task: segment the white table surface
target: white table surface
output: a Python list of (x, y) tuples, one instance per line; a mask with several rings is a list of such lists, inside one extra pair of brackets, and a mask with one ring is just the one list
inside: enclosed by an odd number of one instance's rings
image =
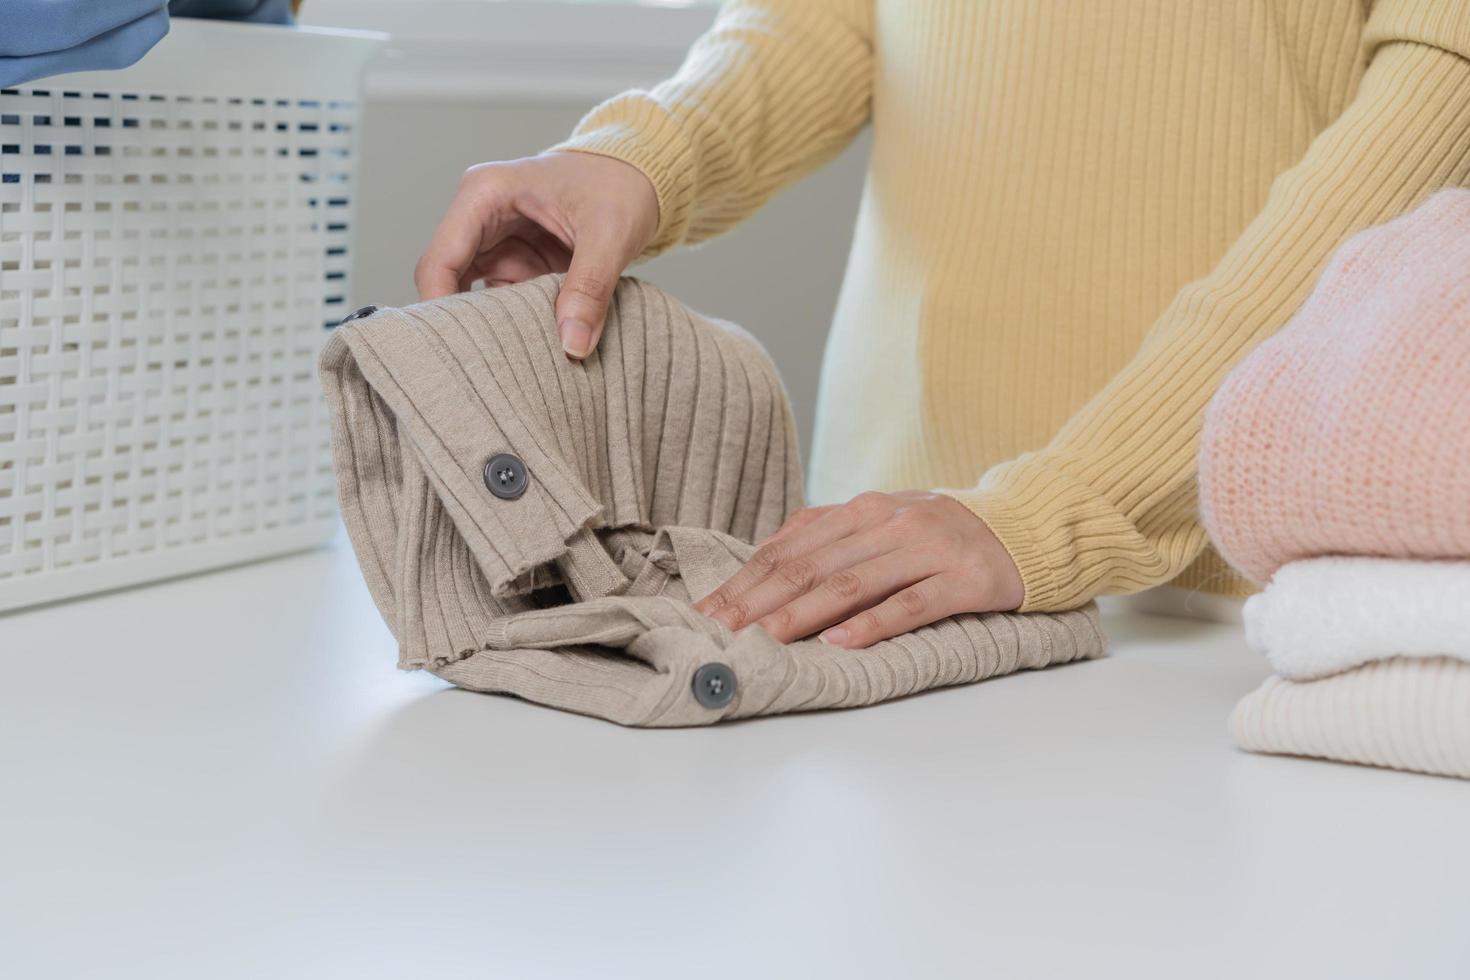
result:
[(1470, 977), (1470, 783), (1235, 751), (1224, 729), (1229, 707), (1266, 674), (1235, 627), (1109, 611), (1110, 659), (999, 679), (859, 711), (778, 718), (702, 730), (636, 731), (507, 699), (454, 691), (432, 676), (394, 670), (395, 645), (375, 612), (346, 546), (0, 617), (0, 975), (7, 977), (951, 977)]

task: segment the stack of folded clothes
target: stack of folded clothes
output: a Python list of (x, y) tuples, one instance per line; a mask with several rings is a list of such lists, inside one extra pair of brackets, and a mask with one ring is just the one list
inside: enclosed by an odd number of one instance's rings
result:
[(1202, 443), (1199, 492), (1206, 525), (1218, 549), (1238, 570), (1267, 587), (1244, 607), (1248, 640), (1267, 657), (1277, 673), (1237, 706), (1230, 725), (1236, 741), (1248, 750), (1302, 755), (1470, 778), (1470, 190), (1446, 190), (1402, 218), (1357, 235), (1342, 246), (1290, 326), (1255, 350), (1226, 380), (1210, 406)]

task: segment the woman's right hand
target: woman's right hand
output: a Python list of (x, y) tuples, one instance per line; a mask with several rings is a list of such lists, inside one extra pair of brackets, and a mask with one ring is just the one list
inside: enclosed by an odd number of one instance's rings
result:
[(601, 335), (607, 308), (621, 273), (646, 248), (656, 232), (659, 215), (655, 187), (640, 170), (617, 159), (580, 152), (551, 152), (524, 159), (476, 165), (465, 172), (455, 197), (415, 269), (415, 281), (421, 301), (467, 290), (480, 279), (494, 286), (518, 282), (551, 272), (566, 272), (556, 304), (558, 334), (568, 357), (582, 359), (594, 350)]

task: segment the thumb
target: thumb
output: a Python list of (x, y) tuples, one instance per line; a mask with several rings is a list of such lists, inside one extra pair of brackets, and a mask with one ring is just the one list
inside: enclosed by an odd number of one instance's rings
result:
[(608, 306), (620, 276), (629, 261), (622, 243), (604, 231), (596, 231), (578, 240), (575, 244), (566, 275), (562, 283), (555, 308), (559, 336), (567, 356), (580, 360), (590, 355), (600, 339)]

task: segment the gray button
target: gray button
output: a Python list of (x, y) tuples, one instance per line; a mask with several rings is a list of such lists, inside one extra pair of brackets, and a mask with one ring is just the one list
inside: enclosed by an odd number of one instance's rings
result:
[(510, 500), (520, 497), (526, 490), (529, 478), (527, 470), (522, 460), (513, 454), (499, 453), (490, 458), (484, 469), (484, 480), (488, 489), (498, 498)]
[(702, 665), (695, 672), (692, 686), (695, 699), (704, 707), (713, 709), (725, 706), (733, 699), (737, 689), (737, 681), (733, 670), (726, 664), (715, 662)]
[(341, 322), (343, 324), (370, 316), (378, 311), (378, 307), (374, 305), (368, 305), (358, 309), (346, 316)]

